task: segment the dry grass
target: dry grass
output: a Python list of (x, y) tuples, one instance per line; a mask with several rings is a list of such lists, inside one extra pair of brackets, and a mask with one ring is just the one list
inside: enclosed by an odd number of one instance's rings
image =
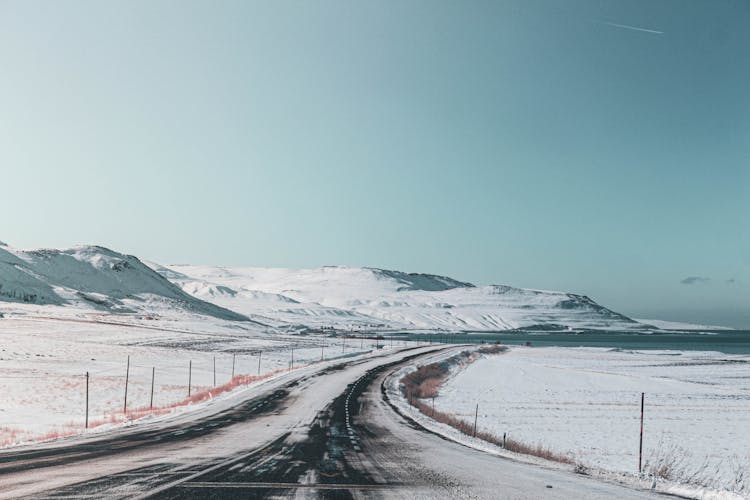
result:
[(540, 445), (531, 445), (486, 431), (479, 430), (475, 431), (473, 422), (469, 422), (460, 418), (453, 414), (436, 410), (423, 400), (438, 396), (439, 390), (448, 378), (453, 367), (469, 364), (479, 358), (481, 354), (498, 354), (506, 351), (507, 347), (499, 345), (484, 346), (476, 351), (464, 351), (444, 361), (422, 366), (402, 378), (400, 386), (403, 394), (411, 405), (427, 416), (440, 423), (448, 425), (465, 435), (475, 437), (517, 453), (526, 454), (557, 462), (574, 465), (575, 461), (570, 457), (560, 454)]
[(491, 432), (478, 429), (475, 435), (473, 423), (465, 420), (453, 414), (437, 410), (433, 411), (431, 406), (423, 401), (414, 398), (411, 404), (425, 415), (440, 423), (448, 425), (465, 435), (477, 438), (517, 453), (526, 454), (561, 463), (574, 465), (575, 461), (571, 458), (565, 455), (557, 453), (541, 445), (530, 445), (514, 439), (496, 435)]
[(416, 371), (410, 373), (401, 379), (402, 390), (406, 396), (412, 399), (422, 399), (436, 397), (440, 388), (446, 381), (454, 367), (467, 365), (479, 358), (481, 354), (496, 354), (507, 351), (507, 347), (497, 344), (479, 347), (481, 348), (471, 351), (463, 351), (443, 361), (419, 367)]
[[(664, 480), (717, 490), (726, 490), (745, 495), (750, 491), (750, 485), (747, 480), (747, 475), (750, 470), (750, 453), (744, 456), (735, 455), (725, 456), (718, 462), (712, 460), (707, 455), (702, 462), (694, 462), (690, 459), (694, 456), (690, 450), (673, 443), (665, 443), (660, 439), (656, 446), (651, 452), (644, 465), (644, 471), (649, 475)], [(732, 472), (728, 474), (722, 472), (722, 468)]]
[(652, 456), (644, 463), (644, 470), (651, 475), (661, 479), (670, 480), (675, 480), (684, 475), (689, 452), (676, 445), (665, 446), (660, 440)]
[[(21, 442), (27, 442), (32, 440), (32, 435), (27, 431), (15, 428), (7, 427), (2, 427), (0, 430), (0, 448), (17, 444)], [(70, 436), (79, 433), (81, 430), (79, 425), (69, 423), (42, 435), (33, 436), (34, 441), (47, 441)]]
[[(106, 425), (120, 424), (150, 416), (157, 416), (164, 415), (174, 412), (177, 408), (184, 407), (209, 400), (221, 394), (229, 392), (239, 387), (247, 386), (272, 377), (280, 373), (290, 371), (287, 369), (279, 369), (259, 376), (245, 375), (236, 375), (228, 383), (196, 392), (182, 400), (160, 406), (151, 407), (147, 406), (127, 409), (127, 412), (120, 412), (104, 415), (100, 418), (90, 418), (88, 428), (91, 429)], [(83, 422), (66, 424), (40, 435), (33, 432), (11, 427), (0, 427), (0, 448), (30, 442), (42, 442), (71, 436), (82, 433), (86, 430)], [(294, 369), (298, 369), (309, 365), (297, 365)]]
[(479, 352), (483, 354), (498, 354), (506, 351), (509, 349), (505, 346), (500, 344), (489, 344), (483, 346), (479, 348)]

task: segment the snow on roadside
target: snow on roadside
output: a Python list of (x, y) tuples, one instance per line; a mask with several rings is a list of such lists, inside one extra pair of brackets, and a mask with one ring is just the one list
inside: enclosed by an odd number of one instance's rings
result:
[[(518, 348), (503, 356), (487, 357), (461, 369), (444, 385), (436, 402), (436, 410), (455, 414), (472, 422), (477, 401), (480, 405), (478, 429), (512, 437), (527, 444), (541, 444), (559, 453), (568, 454), (580, 465), (578, 470), (599, 478), (692, 498), (747, 498), (748, 483), (734, 480), (748, 470), (748, 437), (744, 432), (750, 422), (748, 385), (750, 362), (747, 356), (729, 356), (717, 353), (633, 352), (587, 348)], [(405, 402), (397, 383), (412, 367), (400, 371), (389, 380), (388, 395), (401, 411), (429, 429), (462, 443), (488, 452), (550, 467), (572, 470), (571, 466), (515, 454), (486, 442), (471, 438), (448, 426), (429, 419)], [(651, 464), (660, 459), (667, 462), (674, 460), (673, 480), (639, 477), (633, 466), (637, 467), (638, 399), (641, 390), (647, 392), (645, 459)], [(694, 484), (681, 484), (689, 479)], [(724, 411), (716, 411), (719, 403)]]
[[(85, 419), (86, 372), (89, 372), (89, 434), (142, 421), (153, 421), (192, 411), (216, 398), (218, 386), (229, 384), (225, 389), (234, 392), (263, 381), (253, 379), (260, 373), (264, 380), (282, 375), (289, 369), (293, 351), (295, 368), (330, 359), (345, 357), (373, 351), (373, 340), (269, 334), (230, 329), (222, 323), (152, 320), (143, 325), (113, 324), (70, 318), (37, 318), (26, 315), (0, 319), (0, 391), (3, 395), (3, 403), (0, 407), (0, 447), (82, 433)], [(128, 355), (130, 359), (128, 387), (128, 415), (123, 413)], [(154, 411), (143, 411), (150, 406), (152, 368), (154, 372)], [(189, 377), (191, 380), (191, 399), (187, 401)], [(122, 319), (109, 315), (106, 319), (114, 323)], [(233, 363), (235, 375), (244, 375), (231, 382)], [(214, 384), (214, 358), (216, 365), (216, 380)], [(188, 371), (192, 362), (192, 376)]]

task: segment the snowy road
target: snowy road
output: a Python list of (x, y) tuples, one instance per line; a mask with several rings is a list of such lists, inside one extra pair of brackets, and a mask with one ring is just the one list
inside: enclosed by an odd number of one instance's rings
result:
[(542, 498), (643, 498), (656, 496), (565, 472), (527, 465), (489, 455), (446, 440), (426, 432), (396, 413), (382, 396), (382, 379), (403, 363), (441, 348), (424, 347), (331, 365), (307, 374), (281, 379), (265, 386), (264, 393), (213, 415), (164, 427), (143, 427), (106, 438), (0, 454), (0, 498), (27, 496), (39, 498), (135, 498), (152, 496), (160, 498), (275, 498), (279, 497), (374, 498)]

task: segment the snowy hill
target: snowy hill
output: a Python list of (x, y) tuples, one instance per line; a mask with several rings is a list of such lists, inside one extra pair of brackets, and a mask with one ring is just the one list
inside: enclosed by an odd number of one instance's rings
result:
[(588, 297), (571, 293), (540, 291), (501, 286), (478, 286), (446, 277), (369, 268), (329, 266), (316, 269), (250, 268), (227, 268), (203, 266), (175, 265), (155, 268), (187, 292), (199, 298), (277, 326), (330, 326), (343, 329), (376, 327), (394, 329), (470, 331), (494, 331), (523, 328), (568, 329), (643, 329), (644, 325), (599, 305)]
[(15, 250), (2, 243), (0, 247), (0, 302), (10, 302), (43, 305), (71, 305), (86, 309), (121, 313), (160, 310), (180, 310), (230, 320), (241, 320), (248, 319), (239, 314), (198, 299), (178, 287), (133, 256), (124, 255), (102, 247), (94, 246), (82, 246), (66, 249)]
[(313, 328), (413, 330), (492, 331), (515, 329), (577, 330), (598, 329), (631, 330), (653, 328), (605, 308), (584, 295), (523, 289), (506, 286), (480, 286), (442, 276), (360, 267), (328, 266), (316, 269), (254, 268), (229, 268), (205, 266), (144, 264), (137, 258), (97, 246), (80, 246), (67, 249), (18, 250), (0, 244), (0, 303), (30, 304), (41, 307), (65, 306), (55, 311), (79, 310), (109, 313), (145, 313), (162, 317), (187, 314), (196, 314), (227, 320), (250, 320), (267, 326), (296, 330)]

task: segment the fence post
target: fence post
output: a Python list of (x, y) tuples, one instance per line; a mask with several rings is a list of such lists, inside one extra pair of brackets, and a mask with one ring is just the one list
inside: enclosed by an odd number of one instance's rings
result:
[(190, 360), (189, 363), (189, 372), (188, 391), (188, 397), (192, 396), (191, 395), (191, 390), (192, 370), (192, 360)]
[(321, 346), (321, 361), (325, 360), (324, 359), (324, 346)]
[(85, 415), (85, 428), (88, 428), (89, 414), (89, 372), (86, 372), (86, 394)]
[(258, 356), (258, 367), (257, 372), (259, 376), (261, 373), (261, 363), (262, 351), (259, 351)]
[(236, 356), (236, 353), (233, 353), (232, 373), (232, 379), (234, 379), (235, 375)]
[(124, 406), (123, 412), (126, 413), (127, 405), (128, 386), (129, 378), (129, 364), (130, 356), (128, 356), (127, 359), (126, 378), (125, 385)]
[(290, 372), (293, 368), (294, 358), (294, 347), (291, 347), (291, 355), (290, 368)]
[(644, 405), (645, 393), (641, 392), (641, 403), (640, 424), (640, 428), (639, 451), (639, 456), (638, 467), (639, 475), (642, 471), (642, 461), (643, 439), (643, 432), (644, 410)]
[(478, 410), (478, 403), (477, 403), (475, 411), (475, 418), (473, 430), (473, 437), (476, 437), (477, 428)]
[(150, 402), (150, 406), (149, 404), (150, 409), (153, 409), (153, 403), (154, 389), (155, 371), (155, 367), (152, 367), (152, 372), (151, 389)]

